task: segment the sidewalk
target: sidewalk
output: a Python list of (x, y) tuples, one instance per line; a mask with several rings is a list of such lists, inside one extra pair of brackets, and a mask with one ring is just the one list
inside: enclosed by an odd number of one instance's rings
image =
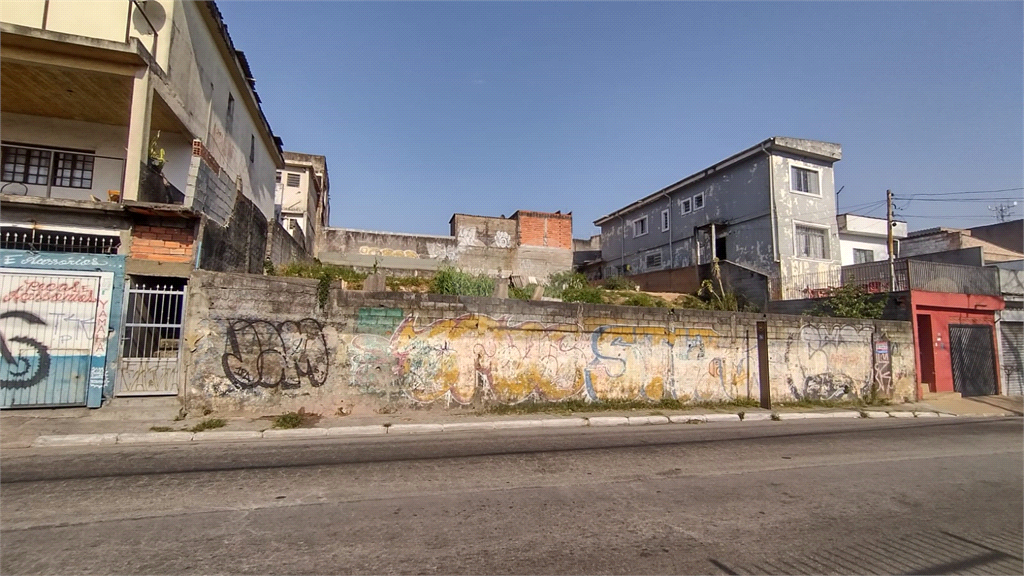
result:
[[(541, 412), (517, 415), (498, 415), (466, 410), (413, 410), (392, 414), (375, 414), (360, 416), (324, 416), (318, 421), (303, 427), (288, 429), (274, 429), (272, 416), (219, 415), (191, 416), (184, 419), (160, 418), (120, 419), (98, 418), (98, 413), (85, 409), (48, 409), (0, 412), (0, 448), (8, 449), (44, 446), (93, 445), (211, 441), (250, 441), (258, 439), (427, 433), (497, 429), (670, 424), (668, 423), (734, 422), (747, 421), (770, 422), (774, 420), (821, 418), (902, 418), (952, 416), (1019, 416), (1023, 412), (1020, 398), (984, 398), (985, 402), (968, 399), (946, 399), (917, 403), (859, 408), (812, 408), (782, 407), (769, 411), (758, 408), (740, 407), (682, 410), (643, 409), (562, 414)], [(204, 421), (213, 418), (224, 419), (226, 426), (194, 433), (189, 430)]]

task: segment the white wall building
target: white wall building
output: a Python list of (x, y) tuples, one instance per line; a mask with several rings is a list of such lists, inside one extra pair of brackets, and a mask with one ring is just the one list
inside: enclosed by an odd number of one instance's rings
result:
[(317, 234), (329, 225), (329, 193), (330, 185), (326, 159), (324, 156), (284, 151), (285, 167), (277, 171), (277, 179), (275, 197), (277, 217), (283, 227), (295, 236), (297, 229), (308, 254), (314, 254)]
[[(842, 266), (869, 262), (884, 261), (888, 260), (887, 223), (886, 218), (880, 218), (850, 214), (841, 214), (837, 216), (839, 243)], [(898, 240), (907, 237), (907, 222), (896, 221), (893, 231), (896, 247), (896, 255), (898, 256)]]

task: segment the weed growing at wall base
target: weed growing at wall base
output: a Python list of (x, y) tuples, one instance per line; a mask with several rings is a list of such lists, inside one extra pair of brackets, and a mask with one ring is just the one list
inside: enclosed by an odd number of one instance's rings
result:
[(223, 419), (213, 418), (202, 421), (188, 430), (194, 432), (201, 432), (207, 430), (219, 428), (226, 426), (226, 421)]
[(514, 414), (549, 413), (566, 414), (611, 411), (627, 411), (638, 410), (649, 411), (653, 409), (668, 410), (715, 409), (728, 410), (746, 407), (759, 407), (758, 400), (747, 398), (738, 398), (730, 401), (702, 402), (667, 399), (656, 401), (628, 400), (612, 400), (588, 402), (584, 400), (576, 399), (560, 402), (526, 402), (508, 405), (494, 405), (480, 411), (480, 413), (501, 415)]

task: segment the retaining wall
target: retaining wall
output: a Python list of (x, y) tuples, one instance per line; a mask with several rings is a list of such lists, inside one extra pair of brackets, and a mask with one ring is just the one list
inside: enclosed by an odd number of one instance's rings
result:
[[(881, 395), (902, 401), (913, 397), (914, 356), (910, 323), (628, 307), (396, 293), (368, 293), (331, 289), (321, 307), (316, 280), (201, 272), (195, 272), (189, 286), (186, 334), (186, 405), (227, 411), (238, 410), (282, 411), (300, 408), (331, 414), (342, 405), (357, 412), (405, 407), (451, 408), (537, 401), (632, 399), (656, 401), (665, 397), (700, 402), (760, 396), (755, 325), (760, 319), (768, 322), (769, 364), (772, 401), (866, 395), (877, 381)], [(888, 356), (875, 354), (878, 340), (887, 341)]]

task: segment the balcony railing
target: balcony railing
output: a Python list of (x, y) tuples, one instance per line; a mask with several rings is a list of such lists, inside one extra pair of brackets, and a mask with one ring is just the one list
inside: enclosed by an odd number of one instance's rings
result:
[(140, 178), (138, 194), (138, 200), (142, 202), (183, 205), (185, 200), (185, 194), (170, 182), (163, 173), (147, 163), (142, 163), (140, 170)]
[[(98, 201), (103, 202), (120, 202), (124, 188), (125, 159), (78, 151), (40, 147), (5, 142), (2, 147), (3, 159), (3, 172), (0, 176), (0, 194)], [(91, 182), (88, 188), (80, 186), (84, 178)], [(58, 158), (65, 162), (64, 166), (58, 166)], [(64, 181), (77, 184), (73, 186), (63, 185)], [(89, 165), (87, 173), (82, 169)]]
[(785, 285), (779, 285), (778, 279), (772, 277), (770, 291), (773, 300), (810, 299), (828, 297), (839, 287), (860, 286), (870, 293), (913, 290), (967, 294), (1000, 295), (999, 274), (998, 269), (910, 260), (902, 260), (894, 263), (893, 268), (895, 275), (893, 283), (888, 262), (878, 262), (852, 265), (828, 271), (798, 276)]

